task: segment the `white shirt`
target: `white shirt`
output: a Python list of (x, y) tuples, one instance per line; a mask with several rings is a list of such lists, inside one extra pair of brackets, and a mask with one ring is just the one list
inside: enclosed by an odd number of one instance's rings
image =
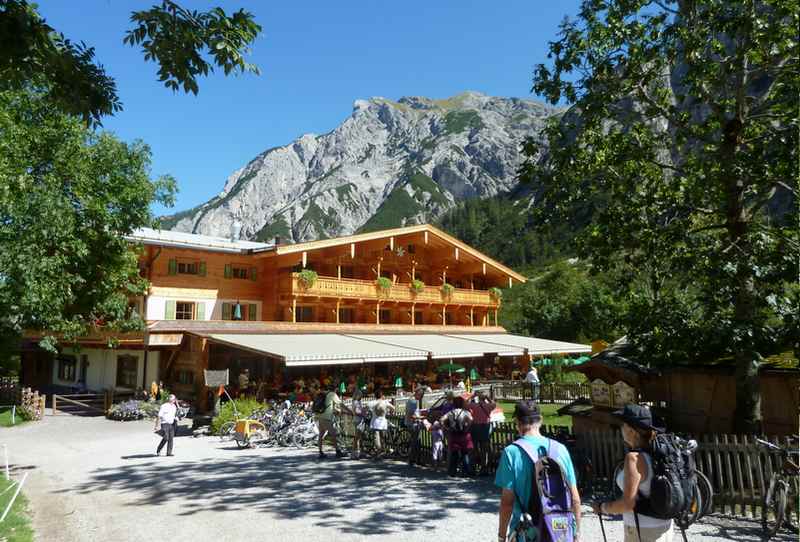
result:
[(537, 369), (533, 368), (527, 373), (527, 374), (525, 378), (525, 382), (530, 383), (537, 383), (539, 382)]
[(162, 424), (173, 424), (175, 420), (177, 413), (177, 406), (174, 404), (168, 402), (163, 404), (162, 404), (159, 410), (158, 417)]

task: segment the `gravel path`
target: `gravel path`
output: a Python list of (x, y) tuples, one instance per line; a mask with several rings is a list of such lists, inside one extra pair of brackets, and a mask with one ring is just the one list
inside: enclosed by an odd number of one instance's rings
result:
[[(407, 467), (403, 464), (328, 459), (317, 461), (314, 451), (280, 450), (237, 450), (234, 444), (207, 438), (177, 437), (174, 457), (152, 457), (156, 442), (150, 422), (114, 422), (99, 418), (83, 418), (61, 415), (15, 428), (0, 429), (0, 444), (7, 444), (15, 475), (30, 471), (26, 492), (30, 500), (38, 541), (134, 541), (167, 539), (177, 542), (260, 540), (415, 541), (432, 540), (495, 541), (498, 492), (489, 481), (451, 479), (441, 474)], [(715, 516), (690, 530), (689, 541), (760, 541), (760, 528), (756, 522), (737, 521)], [(597, 518), (587, 512), (582, 540), (602, 540)], [(622, 540), (619, 521), (605, 523), (609, 541)]]

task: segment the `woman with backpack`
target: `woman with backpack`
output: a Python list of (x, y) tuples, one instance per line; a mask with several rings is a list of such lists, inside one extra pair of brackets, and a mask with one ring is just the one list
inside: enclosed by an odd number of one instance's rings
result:
[(473, 419), (469, 411), (465, 409), (465, 401), (459, 394), (453, 398), (453, 409), (441, 418), (441, 425), (447, 430), (448, 454), (448, 476), (455, 476), (459, 465), (461, 465), (463, 474), (470, 476), (474, 475), (470, 459), (473, 448), (473, 443), (470, 430)]
[(651, 485), (654, 475), (652, 454), (649, 450), (658, 433), (664, 432), (664, 428), (655, 426), (649, 407), (629, 404), (622, 410), (614, 413), (623, 423), (621, 432), (627, 448), (622, 471), (617, 475), (616, 483), (623, 493), (622, 498), (612, 501), (593, 504), (593, 511), (598, 514), (622, 514), (624, 525), (624, 542), (671, 542), (673, 537), (673, 520), (656, 518), (639, 511), (645, 509), (651, 495)]

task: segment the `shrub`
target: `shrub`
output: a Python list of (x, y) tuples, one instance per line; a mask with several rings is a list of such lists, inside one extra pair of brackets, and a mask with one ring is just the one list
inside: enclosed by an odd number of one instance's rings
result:
[(378, 289), (382, 292), (387, 292), (391, 289), (392, 285), (392, 280), (386, 277), (379, 277), (376, 281), (376, 285)]
[(304, 269), (298, 273), (298, 278), (301, 286), (307, 289), (312, 287), (316, 282), (318, 278), (318, 275), (314, 270)]
[(157, 402), (141, 401), (133, 399), (113, 405), (109, 410), (107, 417), (112, 420), (125, 421), (140, 420), (146, 418), (156, 418), (161, 404)]
[(410, 287), (413, 293), (420, 293), (424, 290), (425, 286), (425, 283), (420, 280), (416, 279), (411, 282), (411, 286)]
[(235, 411), (234, 413), (233, 403), (235, 403), (240, 419), (247, 419), (255, 410), (268, 409), (267, 405), (259, 402), (255, 399), (251, 398), (245, 398), (226, 402), (221, 406), (219, 415), (213, 418), (210, 428), (212, 434), (216, 434), (221, 426), (227, 422), (236, 421)]
[(492, 298), (493, 299), (498, 301), (502, 299), (503, 295), (503, 293), (501, 289), (497, 287), (492, 287), (490, 288), (489, 289), (489, 293)]
[(448, 283), (444, 283), (441, 288), (441, 292), (443, 296), (447, 298), (451, 297), (454, 292), (455, 288), (454, 286)]

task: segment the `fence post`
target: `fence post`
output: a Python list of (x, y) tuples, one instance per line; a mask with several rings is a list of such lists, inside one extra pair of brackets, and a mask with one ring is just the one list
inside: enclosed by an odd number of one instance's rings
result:
[(52, 401), (52, 413), (53, 415), (57, 415), (57, 397), (59, 397), (55, 394), (53, 394)]

